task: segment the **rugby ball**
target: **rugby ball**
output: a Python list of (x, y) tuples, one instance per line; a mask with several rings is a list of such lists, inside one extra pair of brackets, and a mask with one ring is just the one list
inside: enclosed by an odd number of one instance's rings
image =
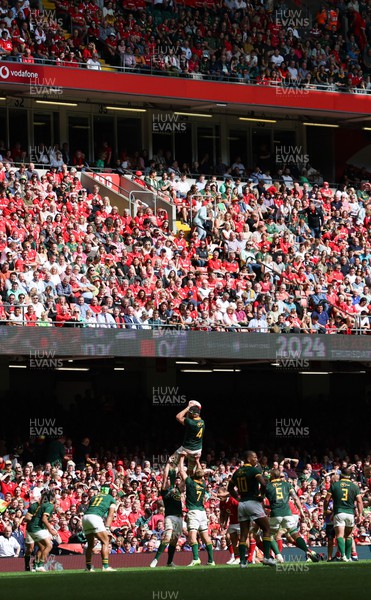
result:
[(189, 406), (190, 407), (194, 406), (198, 406), (201, 410), (202, 407), (201, 405), (198, 401), (192, 400), (191, 401), (190, 399), (188, 407)]

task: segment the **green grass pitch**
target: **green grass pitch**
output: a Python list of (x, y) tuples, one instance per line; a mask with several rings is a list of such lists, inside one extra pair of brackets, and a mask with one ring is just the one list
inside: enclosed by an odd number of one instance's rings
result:
[(0, 573), (0, 597), (4, 599), (19, 600), (104, 600), (108, 599), (127, 600), (286, 600), (329, 600), (371, 600), (371, 560), (348, 564), (336, 563), (330, 564), (286, 563), (283, 570), (259, 565), (250, 566), (246, 569), (241, 569), (237, 566), (224, 566), (168, 569), (164, 567), (151, 568), (133, 568), (121, 569), (111, 573), (71, 571), (44, 573)]

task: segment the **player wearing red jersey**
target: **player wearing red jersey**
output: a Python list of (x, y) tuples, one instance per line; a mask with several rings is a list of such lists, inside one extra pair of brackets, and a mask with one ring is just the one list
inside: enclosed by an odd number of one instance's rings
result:
[(228, 525), (227, 533), (230, 539), (233, 551), (230, 560), (227, 561), (227, 564), (233, 564), (235, 565), (240, 563), (239, 550), (238, 550), (240, 535), (240, 526), (238, 520), (238, 500), (232, 497), (225, 488), (221, 487), (218, 491), (217, 495), (220, 501), (220, 513), (221, 525), (224, 529)]

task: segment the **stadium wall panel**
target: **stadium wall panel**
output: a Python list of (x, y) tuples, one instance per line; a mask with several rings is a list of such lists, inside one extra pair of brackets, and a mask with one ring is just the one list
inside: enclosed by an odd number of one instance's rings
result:
[(231, 105), (238, 104), (263, 107), (292, 108), (303, 110), (308, 109), (339, 112), (351, 114), (370, 114), (371, 97), (363, 94), (345, 94), (310, 90), (303, 94), (278, 94), (276, 88), (256, 85), (242, 85), (219, 82), (198, 81), (191, 79), (97, 71), (38, 65), (34, 64), (25, 66), (17, 63), (3, 61), (0, 73), (1, 86), (4, 92), (7, 87), (14, 89), (23, 88), (29, 92), (31, 86), (44, 81), (52, 81), (54, 87), (63, 91), (76, 90), (120, 94), (118, 99), (122, 102), (125, 95), (136, 95), (139, 100), (148, 98), (185, 99), (212, 102), (227, 102)]
[[(115, 568), (148, 567), (153, 558), (153, 553), (122, 555), (110, 554), (110, 565)], [(80, 554), (71, 556), (50, 556), (47, 564), (48, 570), (84, 570), (85, 566), (85, 558)], [(0, 572), (15, 572), (24, 570), (24, 562), (23, 558), (2, 558), (0, 561)], [(286, 562), (299, 562), (307, 560), (303, 552), (296, 548), (292, 547), (288, 548), (284, 548), (282, 552)], [(180, 552), (175, 555), (174, 562), (179, 566), (184, 566), (188, 565), (192, 558), (191, 552)], [(371, 560), (371, 545), (365, 546), (357, 546), (358, 556), (359, 560)], [(214, 556), (215, 564), (225, 564), (230, 557), (230, 553), (226, 551), (215, 551)], [(327, 558), (327, 548), (315, 546), (315, 551)], [(95, 568), (101, 568), (101, 560), (100, 556), (93, 556), (93, 564)], [(200, 556), (202, 563), (206, 563), (207, 559), (205, 551), (201, 551)], [(166, 561), (164, 556), (160, 561), (160, 566), (165, 565)]]
[(94, 328), (55, 328), (7, 327), (0, 327), (0, 356), (15, 356), (30, 357), (36, 352), (48, 352), (55, 357), (132, 357), (197, 358), (253, 360), (274, 360), (278, 359), (312, 361), (371, 361), (370, 337), (365, 335), (356, 336), (340, 335), (309, 335), (248, 333), (160, 330), (137, 330)]

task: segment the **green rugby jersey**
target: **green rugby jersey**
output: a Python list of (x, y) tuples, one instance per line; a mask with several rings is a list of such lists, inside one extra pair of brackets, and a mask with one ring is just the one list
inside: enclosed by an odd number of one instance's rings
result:
[(202, 442), (205, 429), (205, 425), (204, 421), (200, 418), (193, 419), (185, 418), (184, 422), (185, 430), (183, 443), (183, 447), (189, 450), (195, 451), (202, 450)]
[(240, 496), (240, 501), (252, 500), (257, 501), (260, 494), (260, 485), (256, 478), (259, 475), (261, 475), (261, 471), (256, 467), (254, 467), (248, 463), (246, 463), (236, 471), (234, 473), (232, 477), (232, 481), (238, 489)]
[[(38, 502), (33, 502), (28, 508), (27, 512), (34, 516), (36, 512), (40, 505)], [(29, 528), (31, 521), (32, 520), (28, 521), (26, 527), (26, 531), (29, 531)]]
[(206, 490), (206, 484), (202, 481), (196, 481), (189, 477), (187, 477), (185, 481), (186, 487), (186, 508), (189, 510), (205, 510), (203, 503)]
[(331, 486), (329, 490), (333, 498), (334, 514), (345, 513), (354, 514), (354, 503), (356, 499), (356, 496), (360, 494), (360, 490), (358, 486), (349, 479), (345, 478), (341, 478), (340, 481), (334, 482)]
[(90, 500), (89, 506), (84, 515), (96, 515), (102, 518), (106, 516), (108, 512), (111, 505), (116, 504), (116, 502), (110, 494), (105, 494), (99, 493)]
[(270, 517), (280, 517), (291, 516), (292, 512), (290, 506), (289, 507), (290, 491), (293, 489), (291, 484), (280, 479), (274, 479), (268, 483), (265, 494), (269, 501), (271, 510)]
[(182, 509), (181, 494), (178, 488), (173, 487), (169, 489), (165, 489), (161, 490), (161, 494), (165, 509), (165, 517), (170, 516), (177, 516), (182, 517)]
[(29, 532), (34, 533), (38, 531), (47, 529), (46, 525), (43, 523), (42, 518), (45, 514), (50, 517), (54, 510), (54, 504), (47, 502), (42, 504), (38, 504), (35, 510), (34, 515), (28, 525), (27, 530)]

